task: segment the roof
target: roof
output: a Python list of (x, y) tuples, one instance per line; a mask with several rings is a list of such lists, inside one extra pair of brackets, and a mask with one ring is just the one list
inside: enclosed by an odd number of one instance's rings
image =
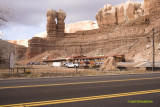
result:
[(80, 56), (76, 55), (78, 56), (69, 56), (69, 58), (57, 59), (51, 59), (43, 60), (43, 62), (51, 62), (62, 61), (66, 61), (66, 60), (71, 58), (76, 60), (83, 59), (94, 59), (105, 58), (117, 56), (115, 57), (121, 57), (125, 55), (119, 55), (105, 56), (101, 56), (91, 57), (87, 57), (83, 55), (78, 55)]
[(62, 61), (66, 61), (66, 59), (46, 59), (48, 60), (43, 60), (43, 62), (53, 62)]
[[(117, 66), (120, 67), (132, 67), (136, 65), (137, 63), (133, 62), (117, 62)], [(138, 63), (138, 64), (139, 64), (140, 63)]]
[(107, 58), (109, 56), (102, 56), (98, 57), (86, 57), (78, 58), (74, 58), (78, 60), (79, 59), (92, 59), (103, 58)]
[[(153, 65), (153, 63), (151, 62), (143, 62), (133, 67), (142, 67), (140, 68), (147, 67), (152, 67)], [(160, 67), (160, 62), (155, 62), (155, 67)]]
[(66, 58), (74, 58), (81, 57), (85, 57), (85, 55), (76, 55), (74, 56), (69, 56)]
[(117, 56), (115, 57), (125, 56), (123, 55), (113, 55), (111, 56), (101, 56), (91, 57), (87, 57), (75, 58), (76, 60), (81, 59), (94, 59), (105, 58)]

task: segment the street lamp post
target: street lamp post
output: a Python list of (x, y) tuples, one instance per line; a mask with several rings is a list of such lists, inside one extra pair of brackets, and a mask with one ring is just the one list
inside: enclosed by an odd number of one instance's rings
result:
[(152, 59), (153, 57), (152, 62), (153, 60), (152, 67), (152, 72), (154, 72), (155, 64), (155, 29), (154, 28), (152, 29), (153, 33), (153, 43), (152, 41), (153, 45), (152, 46), (154, 47), (152, 48), (153, 50), (152, 49), (153, 53)]

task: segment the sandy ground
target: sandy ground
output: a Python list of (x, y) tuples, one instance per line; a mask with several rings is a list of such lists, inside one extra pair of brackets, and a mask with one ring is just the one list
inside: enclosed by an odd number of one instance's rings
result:
[[(103, 72), (97, 69), (81, 69), (61, 67), (53, 67), (45, 65), (36, 65), (32, 66), (29, 66), (33, 69), (29, 69), (31, 72), (31, 74), (24, 74), (24, 71), (21, 69), (17, 75), (17, 70), (13, 71), (15, 72), (9, 75), (9, 70), (7, 69), (0, 69), (0, 77), (1, 79), (12, 78), (39, 78), (52, 77), (56, 77), (73, 76), (90, 76), (107, 75), (114, 75), (131, 74), (148, 73), (152, 73), (151, 71), (137, 70), (121, 71), (107, 71)], [(156, 72), (160, 72), (160, 71), (156, 71)]]

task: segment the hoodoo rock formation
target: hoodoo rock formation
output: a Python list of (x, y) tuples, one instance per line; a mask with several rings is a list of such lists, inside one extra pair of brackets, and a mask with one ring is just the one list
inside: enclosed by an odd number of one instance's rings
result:
[[(58, 11), (58, 12), (52, 9), (51, 9), (47, 11), (47, 16), (46, 14), (47, 18), (47, 35), (48, 33), (47, 37), (56, 37), (58, 34), (58, 36), (62, 36), (63, 38), (64, 34), (65, 25), (64, 21), (66, 17), (66, 13), (61, 10)], [(57, 19), (57, 25), (56, 23), (55, 19)]]
[[(45, 38), (42, 38), (38, 36), (37, 37), (33, 37), (32, 39), (28, 41), (28, 46), (29, 44), (28, 50), (26, 54), (26, 59), (29, 59), (35, 56), (48, 50), (53, 50), (55, 46), (55, 42), (59, 40), (60, 38), (64, 38), (64, 33), (65, 25), (64, 21), (66, 17), (66, 13), (61, 10), (58, 11), (58, 12), (52, 9), (51, 9), (49, 10), (48, 10), (46, 15), (47, 17), (47, 37)], [(56, 20), (57, 18), (57, 22), (56, 24)], [(45, 37), (45, 33), (44, 36)]]
[[(57, 12), (50, 9), (47, 13), (47, 37), (45, 38), (33, 37), (29, 42), (29, 46), (27, 52), (27, 57), (28, 59), (33, 57), (46, 51), (59, 51), (65, 53), (65, 55), (84, 54), (89, 56), (100, 55), (104, 55), (123, 54), (126, 56), (126, 60), (137, 60), (135, 61), (144, 60), (151, 60), (151, 48), (147, 48), (150, 46), (153, 32), (151, 31), (154, 27), (156, 32), (155, 38), (156, 42), (155, 41), (156, 50), (156, 56), (158, 60), (160, 56), (158, 53), (160, 52), (157, 47), (160, 42), (159, 40), (160, 30), (160, 0), (144, 0), (143, 3), (129, 1), (125, 3), (116, 6), (106, 5), (97, 13), (96, 17), (99, 28), (91, 30), (83, 31), (78, 31), (74, 33), (64, 33), (64, 24), (65, 26), (64, 20), (66, 16), (65, 12), (59, 11)], [(55, 18), (57, 18), (57, 25), (55, 25)], [(64, 54), (60, 54), (59, 56), (64, 56)]]
[(47, 18), (47, 32), (48, 36), (46, 37), (55, 37), (57, 32), (56, 23), (55, 18), (56, 20), (57, 15), (57, 11), (56, 11), (52, 9), (51, 9), (47, 11), (47, 16), (46, 14)]
[(57, 25), (57, 34), (58, 36), (62, 36), (63, 37), (64, 36), (65, 22), (64, 21), (66, 17), (66, 13), (61, 10), (59, 10), (57, 16), (57, 22), (58, 20)]
[(96, 17), (99, 27), (101, 27), (105, 25), (111, 26), (117, 23), (116, 8), (112, 6), (109, 4), (106, 5), (100, 10), (96, 16)]
[(144, 0), (143, 9), (144, 7), (144, 14), (148, 15), (149, 13), (149, 11), (151, 7), (151, 0)]
[[(78, 22), (65, 25), (65, 29), (64, 33), (76, 33), (78, 31), (84, 31), (89, 30), (98, 29), (98, 25), (96, 21), (92, 21), (88, 20), (89, 21), (82, 21)], [(44, 32), (39, 33), (35, 35), (33, 36), (35, 37), (46, 38), (47, 36), (47, 32), (46, 31)]]
[[(115, 7), (109, 4), (107, 4), (101, 9), (99, 11), (96, 16), (96, 17), (99, 27), (112, 26), (117, 24), (129, 22), (133, 20), (137, 19), (144, 15), (144, 10), (142, 7), (143, 3), (130, 1), (128, 1), (124, 4), (122, 4), (115, 6)], [(144, 6), (144, 8), (149, 8), (146, 6)], [(147, 9), (145, 9), (146, 11), (147, 11)], [(145, 14), (146, 13), (148, 12), (145, 12)]]

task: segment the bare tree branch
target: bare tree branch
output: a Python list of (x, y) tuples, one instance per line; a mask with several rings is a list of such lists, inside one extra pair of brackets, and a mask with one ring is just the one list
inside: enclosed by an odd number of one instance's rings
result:
[(11, 15), (12, 11), (12, 10), (8, 8), (4, 7), (0, 7), (0, 28), (5, 27), (6, 23), (10, 21), (12, 17), (12, 13)]
[(0, 20), (5, 21), (3, 22), (7, 22), (7, 20), (1, 17), (0, 16)]

